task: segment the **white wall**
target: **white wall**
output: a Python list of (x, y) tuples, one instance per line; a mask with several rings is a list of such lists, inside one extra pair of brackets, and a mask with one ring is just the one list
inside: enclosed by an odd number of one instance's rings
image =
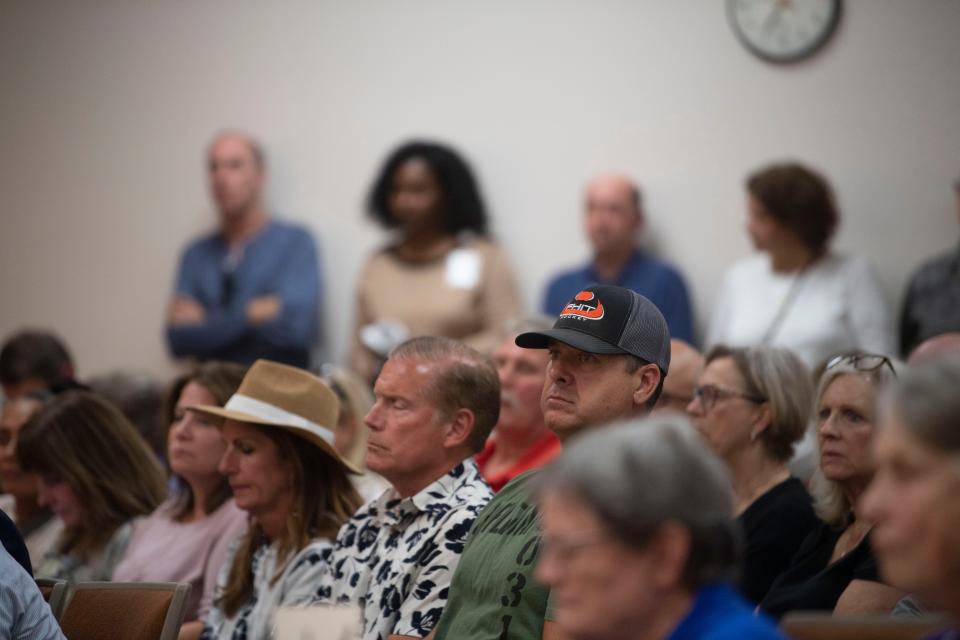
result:
[(26, 324), (50, 326), (67, 338), (85, 375), (122, 365), (167, 374), (171, 369), (162, 337), (162, 317), (180, 248), (214, 219), (206, 196), (202, 152), (212, 132), (227, 125), (249, 129), (266, 143), (272, 168), (271, 203), (283, 216), (309, 224), (323, 244), (334, 355), (343, 357), (352, 310), (352, 287), (363, 256), (384, 237), (361, 213), (362, 199), (383, 153), (410, 134), (452, 141), (472, 160), (484, 186), (498, 236), (509, 251), (531, 309), (538, 304), (543, 284), (553, 271), (588, 252), (580, 231), (580, 188), (589, 174), (616, 167), (636, 176), (644, 187), (656, 246), (683, 267), (693, 288), (699, 327), (704, 327), (723, 268), (750, 248), (743, 232), (742, 181), (747, 172), (772, 159), (799, 158), (823, 169), (836, 184), (844, 218), (838, 248), (869, 254), (877, 264), (892, 304), (898, 303), (907, 274), (923, 257), (954, 245), (958, 236), (950, 185), (960, 167), (960, 1), (847, 0), (841, 29), (826, 50), (809, 62), (787, 68), (767, 65), (745, 52), (729, 29), (721, 0), (476, 1), (408, 0), (167, 1), (163, 2), (6, 0), (0, 4), (0, 336)]

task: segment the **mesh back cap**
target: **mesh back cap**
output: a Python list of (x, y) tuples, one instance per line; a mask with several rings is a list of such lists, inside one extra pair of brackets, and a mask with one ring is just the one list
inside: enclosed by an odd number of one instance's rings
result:
[(649, 299), (629, 289), (611, 285), (591, 285), (575, 295), (562, 310), (552, 329), (544, 331), (526, 332), (517, 336), (515, 343), (522, 348), (545, 349), (555, 340), (585, 352), (597, 354), (630, 354), (657, 365), (664, 376), (668, 372), (670, 360), (670, 336), (667, 323), (660, 311)]

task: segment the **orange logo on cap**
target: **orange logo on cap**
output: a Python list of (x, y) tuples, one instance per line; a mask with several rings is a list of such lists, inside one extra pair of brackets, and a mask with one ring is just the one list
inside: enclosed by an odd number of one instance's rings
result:
[(594, 300), (595, 294), (589, 291), (580, 291), (574, 298), (564, 309), (560, 314), (560, 318), (569, 317), (573, 317), (591, 320), (598, 320), (604, 318), (604, 308), (602, 302), (596, 299), (596, 305), (591, 305), (590, 301)]

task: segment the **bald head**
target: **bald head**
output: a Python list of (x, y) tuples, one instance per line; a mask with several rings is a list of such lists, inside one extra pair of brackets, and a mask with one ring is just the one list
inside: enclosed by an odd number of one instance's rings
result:
[(596, 197), (621, 202), (636, 211), (641, 210), (641, 195), (638, 186), (628, 177), (621, 173), (612, 172), (596, 176), (587, 183), (586, 190), (586, 198)]
[(694, 389), (700, 374), (704, 366), (704, 359), (700, 352), (686, 342), (676, 338), (671, 340), (671, 358), (669, 372), (664, 382), (663, 391), (655, 407), (656, 411), (669, 409), (683, 412), (692, 399)]
[(211, 143), (208, 150), (208, 167), (211, 194), (216, 204), (224, 224), (230, 224), (260, 210), (261, 204), (261, 194), (265, 183), (263, 154), (260, 145), (251, 137), (245, 133), (234, 131), (226, 131), (217, 135)]
[(621, 174), (611, 173), (595, 177), (587, 184), (585, 195), (586, 231), (595, 253), (599, 257), (614, 256), (632, 251), (643, 221), (640, 192), (637, 186), (628, 178)]
[(245, 132), (237, 130), (223, 130), (216, 135), (212, 140), (208, 148), (208, 157), (212, 157), (215, 148), (226, 145), (232, 148), (244, 148), (251, 158), (259, 171), (265, 170), (265, 156), (262, 145), (252, 136)]
[(960, 332), (950, 332), (933, 337), (926, 340), (916, 347), (910, 354), (908, 360), (908, 365), (913, 366), (922, 365), (938, 359), (942, 356), (952, 353), (960, 353)]

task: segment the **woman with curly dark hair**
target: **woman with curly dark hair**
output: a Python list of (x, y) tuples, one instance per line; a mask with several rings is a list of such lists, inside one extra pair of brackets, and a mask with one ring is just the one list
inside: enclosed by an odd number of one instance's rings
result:
[(370, 192), (368, 207), (372, 217), (395, 234), (388, 244), (371, 256), (362, 272), (358, 285), (353, 348), (351, 358), (352, 367), (370, 382), (374, 379), (389, 349), (410, 336), (435, 335), (461, 340), (482, 351), (493, 347), (497, 329), (518, 312), (519, 304), (514, 281), (504, 254), (488, 237), (486, 212), (477, 184), (467, 163), (450, 147), (431, 142), (411, 141), (394, 150), (384, 164)]

